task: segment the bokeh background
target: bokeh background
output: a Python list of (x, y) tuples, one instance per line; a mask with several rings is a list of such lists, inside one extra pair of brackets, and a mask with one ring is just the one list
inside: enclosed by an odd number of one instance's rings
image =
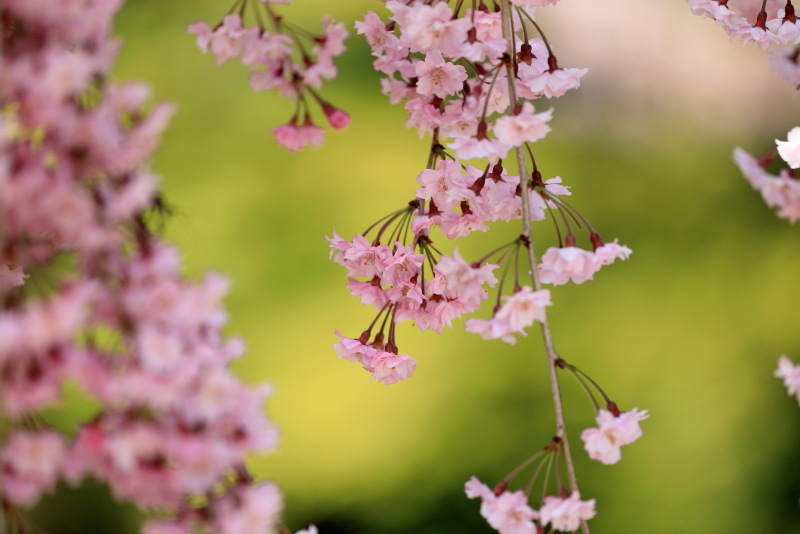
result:
[[(598, 516), (590, 522), (595, 533), (660, 533), (800, 532), (800, 409), (773, 374), (778, 356), (785, 352), (799, 361), (800, 229), (774, 217), (730, 162), (734, 145), (762, 155), (800, 119), (797, 92), (779, 81), (759, 51), (732, 43), (712, 22), (694, 17), (682, 2), (565, 0), (540, 15), (563, 66), (590, 67), (581, 89), (567, 98), (538, 105), (556, 107), (552, 133), (535, 148), (545, 179), (559, 174), (573, 188), (572, 200), (608, 241), (616, 236), (635, 251), (630, 260), (604, 269), (588, 284), (555, 288), (550, 316), (558, 351), (597, 380), (625, 410), (635, 406), (650, 411), (641, 442), (623, 449), (623, 462), (609, 467), (587, 459), (578, 431), (593, 424), (592, 407), (569, 375), (562, 382), (582, 494), (597, 499)], [(324, 96), (353, 116), (349, 130), (328, 133), (324, 147), (291, 155), (276, 145), (268, 129), (289, 119), (292, 108), (277, 95), (250, 92), (241, 65), (215, 66), (213, 57), (201, 55), (184, 28), (193, 21), (219, 22), (231, 5), (222, 0), (130, 0), (117, 19), (116, 31), (124, 41), (115, 73), (116, 79), (149, 81), (157, 99), (174, 101), (180, 108), (153, 163), (174, 212), (166, 234), (183, 249), (186, 273), (195, 278), (211, 267), (231, 276), (230, 333), (244, 337), (250, 349), (236, 367), (246, 381), (274, 383), (277, 392), (267, 408), (284, 435), (279, 452), (250, 461), (254, 473), (278, 482), (286, 493), (285, 523), (295, 530), (313, 521), (327, 534), (492, 532), (463, 493), (463, 483), (473, 474), (492, 485), (550, 439), (553, 431), (545, 358), (538, 332), (513, 347), (463, 332), (462, 323), (439, 336), (402, 325), (399, 346), (418, 360), (419, 368), (409, 381), (389, 387), (368, 380), (368, 374), (333, 354), (334, 328), (356, 337), (373, 317), (346, 291), (344, 270), (329, 260), (325, 237), (334, 229), (348, 237), (410, 200), (426, 158), (427, 142), (404, 128), (405, 112), (382, 96), (365, 42), (351, 34), (338, 79), (326, 87)], [(77, 489), (63, 487), (38, 508), (37, 519), (51, 534), (137, 532), (137, 512), (114, 502), (103, 488), (89, 484)], [(381, 2), (299, 0), (281, 10), (293, 21), (315, 31), (325, 13), (351, 26), (368, 8), (381, 12)], [(511, 223), (457, 243), (462, 255), (475, 258), (520, 232)], [(51, 414), (60, 425), (78, 419), (90, 409), (79, 393), (69, 391), (70, 407)], [(555, 240), (548, 222), (534, 228), (540, 251)]]

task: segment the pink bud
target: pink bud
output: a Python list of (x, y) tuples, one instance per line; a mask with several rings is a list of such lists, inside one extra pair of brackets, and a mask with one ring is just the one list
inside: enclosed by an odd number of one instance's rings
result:
[(346, 128), (349, 124), (350, 120), (350, 116), (344, 111), (329, 104), (324, 104), (323, 109), (330, 125), (335, 129), (340, 130)]

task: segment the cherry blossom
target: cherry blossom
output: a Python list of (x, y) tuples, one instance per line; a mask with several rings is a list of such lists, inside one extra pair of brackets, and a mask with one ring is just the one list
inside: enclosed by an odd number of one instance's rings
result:
[(270, 131), (275, 135), (276, 141), (290, 151), (296, 151), (307, 146), (319, 147), (323, 141), (324, 130), (310, 122), (308, 119), (304, 125), (298, 126), (295, 118), (286, 124), (275, 127)]
[(536, 534), (538, 530), (534, 521), (539, 519), (539, 513), (530, 507), (526, 495), (521, 491), (512, 492), (504, 491), (498, 495), (473, 476), (465, 485), (465, 491), (468, 498), (480, 497), (481, 501), (480, 513), (490, 526), (502, 534)]
[[(308, 48), (299, 40), (297, 32), (287, 28), (283, 18), (275, 13), (270, 6), (277, 4), (288, 4), (288, 1), (244, 0), (241, 12), (228, 14), (213, 30), (204, 21), (188, 25), (188, 32), (197, 35), (196, 44), (203, 53), (210, 52), (215, 56), (218, 65), (236, 58), (249, 69), (249, 84), (254, 91), (277, 90), (286, 98), (296, 102), (296, 109), (304, 109), (302, 114), (295, 113), (288, 123), (270, 129), (278, 143), (293, 152), (309, 146), (318, 147), (323, 141), (324, 130), (313, 122), (308, 101), (317, 101), (332, 128), (339, 130), (346, 128), (351, 120), (347, 113), (324, 100), (318, 92), (325, 81), (334, 79), (339, 74), (334, 60), (345, 51), (344, 42), (347, 36), (344, 26), (327, 17), (322, 20), (323, 31), (322, 35), (305, 32), (301, 33), (311, 42)], [(256, 13), (257, 26), (245, 27), (241, 15), (249, 4)], [(264, 28), (263, 19), (270, 20), (272, 32)]]
[(634, 442), (640, 438), (642, 434), (639, 422), (648, 417), (646, 409), (641, 411), (635, 408), (633, 410), (616, 415), (602, 408), (595, 419), (599, 427), (586, 429), (580, 434), (590, 458), (597, 460), (604, 464), (609, 465), (617, 463), (621, 458), (620, 447)]
[(785, 162), (788, 163), (790, 168), (795, 169), (800, 168), (800, 127), (796, 127), (788, 132), (788, 137), (787, 141), (774, 140), (776, 141), (778, 152)]
[(444, 60), (441, 51), (433, 50), (426, 55), (425, 61), (416, 63), (415, 69), (418, 77), (417, 92), (424, 96), (434, 95), (443, 98), (459, 91), (464, 81), (467, 77), (466, 70), (463, 66), (453, 64)]
[[(170, 105), (150, 103), (149, 88), (142, 84), (117, 85), (108, 80), (117, 46), (110, 35), (111, 19), (122, 2), (105, 0), (89, 3), (61, 2), (58, 6), (12, 1), (0, 6), (0, 19), (14, 21), (15, 30), (5, 34), (0, 53), (0, 99), (8, 105), (0, 120), (0, 231), (0, 294), (5, 302), (0, 319), (0, 404), (5, 426), (0, 447), (0, 481), (7, 507), (30, 508), (61, 479), (76, 485), (88, 476), (108, 485), (113, 496), (146, 510), (157, 507), (162, 519), (146, 522), (145, 532), (219, 531), (210, 522), (218, 517), (230, 524), (249, 524), (242, 516), (269, 505), (266, 498), (249, 508), (243, 504), (256, 486), (246, 473), (244, 461), (249, 454), (273, 450), (279, 434), (262, 409), (270, 388), (245, 385), (228, 367), (243, 351), (242, 341), (223, 335), (227, 316), (221, 303), (229, 287), (225, 278), (212, 272), (197, 282), (182, 277), (179, 253), (151, 230), (147, 221), (165, 215), (157, 178), (149, 171), (149, 161), (174, 110)], [(257, 31), (243, 28), (239, 18), (231, 14), (213, 32), (202, 24), (192, 26), (200, 47), (213, 52), (221, 62), (244, 54)], [(63, 388), (67, 382), (93, 400), (89, 420), (78, 422), (72, 436), (49, 427), (40, 410), (63, 403)], [(58, 256), (74, 258), (71, 266), (49, 275), (46, 285), (39, 278)], [(279, 509), (272, 499), (274, 514), (260, 516), (256, 529), (274, 527)], [(212, 492), (220, 501), (197, 504)], [(217, 515), (210, 508), (223, 507)]]
[(579, 284), (592, 279), (594, 274), (599, 271), (602, 266), (611, 264), (617, 259), (626, 260), (632, 252), (629, 248), (619, 244), (615, 241), (611, 243), (602, 243), (599, 238), (592, 238), (597, 247), (593, 252), (572, 246), (549, 248), (542, 257), (542, 262), (539, 266), (540, 279), (544, 283), (549, 283), (555, 285), (562, 285), (570, 281)]
[(549, 496), (545, 497), (544, 502), (540, 510), (542, 524), (546, 525), (550, 524), (554, 530), (569, 532), (575, 531), (579, 528), (581, 521), (589, 520), (595, 516), (595, 500), (593, 499), (586, 501), (581, 500), (578, 492), (573, 492), (567, 497), (559, 497)]
[(775, 377), (783, 379), (785, 387), (786, 387), (789, 395), (796, 395), (800, 404), (800, 365), (796, 365), (786, 356), (784, 355), (780, 357), (778, 364), (778, 368), (775, 372)]
[(491, 320), (470, 319), (465, 322), (465, 327), (468, 332), (478, 333), (483, 339), (501, 339), (511, 344), (515, 344), (516, 340), (512, 334), (516, 333), (527, 336), (526, 328), (532, 325), (535, 320), (543, 321), (545, 316), (545, 307), (551, 305), (550, 294), (548, 290), (533, 291), (529, 286), (524, 286), (511, 297), (503, 297), (504, 303), (495, 313)]
[(733, 40), (740, 39), (745, 43), (752, 41), (762, 49), (769, 50), (794, 44), (800, 43), (800, 31), (794, 11), (794, 7), (789, 0), (782, 9), (765, 9), (766, 3), (747, 2), (730, 3), (726, 0), (686, 0), (694, 14), (715, 20), (719, 26), (723, 28)]
[(27, 431), (17, 431), (8, 436), (0, 452), (0, 484), (2, 484), (4, 497), (16, 504), (29, 506), (37, 502), (42, 492), (53, 490), (60, 474), (60, 465), (65, 460), (66, 446), (62, 437), (54, 431), (33, 432)]
[(778, 216), (786, 219), (793, 223), (800, 219), (800, 182), (790, 174), (789, 169), (782, 169), (777, 176), (767, 172), (760, 161), (740, 148), (735, 148), (734, 153), (734, 160), (745, 178), (750, 183), (752, 187), (760, 192), (766, 204), (770, 207), (778, 208)]
[(510, 147), (523, 145), (524, 143), (537, 141), (545, 137), (551, 128), (547, 124), (552, 117), (552, 109), (542, 113), (534, 114), (534, 107), (530, 102), (526, 102), (519, 114), (501, 117), (495, 123), (493, 133), (499, 141)]

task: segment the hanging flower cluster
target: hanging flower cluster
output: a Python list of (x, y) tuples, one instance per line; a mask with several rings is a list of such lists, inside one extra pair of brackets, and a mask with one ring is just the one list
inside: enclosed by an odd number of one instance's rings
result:
[[(560, 248), (549, 249), (538, 268), (543, 282), (558, 285), (570, 280), (580, 283), (617, 258), (626, 259), (631, 250), (614, 242), (606, 245), (579, 212), (562, 198), (571, 194), (559, 176), (543, 181), (529, 145), (548, 134), (552, 109), (536, 114), (532, 100), (557, 97), (578, 86), (587, 69), (564, 69), (559, 66), (551, 46), (535, 21), (533, 8), (543, 2), (514, 2), (512, 15), (516, 52), (511, 57), (503, 34), (501, 9), (490, 10), (483, 2), (470, 9), (458, 1), (453, 9), (449, 2), (393, 1), (385, 2), (391, 19), (387, 23), (371, 11), (356, 26), (358, 33), (365, 36), (375, 57), (374, 67), (385, 76), (380, 84), (392, 103), (404, 103), (409, 115), (406, 125), (432, 135), (428, 167), (419, 173), (415, 201), (371, 226), (368, 231), (380, 225), (376, 236), (368, 242), (365, 232), (348, 241), (335, 234), (329, 239), (335, 261), (348, 268), (350, 292), (380, 312), (360, 338), (345, 338), (335, 346), (339, 356), (359, 362), (377, 378), (366, 347), (397, 351), (395, 324), (411, 318), (420, 329), (440, 332), (459, 316), (477, 311), (487, 294), (483, 284), (493, 288), (498, 281), (485, 275), (505, 263), (491, 319), (467, 319), (466, 328), (484, 338), (515, 342), (514, 334), (526, 335), (526, 329), (544, 318), (544, 309), (551, 304), (550, 292), (521, 284), (519, 277), (519, 249), (531, 246), (523, 237), (469, 265), (458, 255), (444, 256), (434, 244), (431, 231), (438, 230), (449, 240), (467, 236), (474, 231), (488, 231), (490, 222), (523, 219), (523, 194), (527, 196), (531, 221), (544, 220), (547, 212), (564, 211), (556, 225), (565, 229)], [(508, 173), (501, 160), (517, 147), (525, 147), (533, 163), (532, 186), (523, 191), (520, 177)], [(576, 248), (572, 226), (589, 228), (589, 239), (596, 251), (592, 252)], [(506, 275), (513, 272), (512, 295), (503, 295)], [(402, 279), (396, 278), (396, 262), (403, 262)], [(374, 339), (371, 332), (383, 314), (384, 319)], [(394, 384), (404, 373), (381, 381)], [(484, 160), (480, 165), (468, 164), (466, 160)], [(494, 256), (498, 264), (485, 263)]]
[[(295, 102), (295, 111), (288, 123), (271, 129), (278, 143), (293, 152), (310, 145), (316, 147), (324, 141), (324, 129), (313, 122), (310, 101), (316, 101), (333, 129), (345, 129), (349, 123), (349, 115), (322, 98), (319, 93), (325, 80), (333, 80), (338, 74), (334, 59), (345, 51), (344, 41), (348, 35), (342, 24), (335, 23), (329, 18), (323, 19), (323, 33), (314, 34), (287, 21), (273, 10), (272, 4), (287, 4), (289, 1), (261, 0), (236, 0), (228, 15), (213, 29), (204, 22), (192, 23), (187, 30), (197, 36), (197, 45), (203, 53), (212, 52), (218, 65), (237, 59), (250, 70), (249, 83), (254, 91), (277, 90), (283, 97)], [(248, 27), (242, 25), (249, 6), (256, 25)]]
[[(741, 38), (743, 42), (754, 41), (762, 48), (771, 51), (769, 63), (787, 82), (796, 87), (800, 87), (800, 65), (797, 60), (800, 55), (800, 25), (791, 0), (724, 0), (687, 0), (694, 14), (712, 18), (730, 34), (732, 39)], [(800, 218), (800, 186), (795, 171), (800, 165), (800, 126), (789, 131), (787, 141), (776, 140), (777, 150), (758, 158), (739, 148), (734, 149), (733, 159), (745, 178), (762, 196), (767, 205), (777, 209), (777, 215), (793, 223)], [(777, 162), (778, 175), (766, 170)], [(756, 19), (750, 24), (748, 17)]]
[(540, 508), (536, 510), (529, 505), (527, 495), (521, 490), (509, 492), (505, 482), (501, 483), (493, 490), (479, 481), (476, 477), (472, 477), (465, 485), (465, 492), (468, 498), (481, 498), (480, 514), (490, 526), (501, 534), (535, 534), (543, 531), (546, 526), (554, 531), (571, 532), (576, 531), (583, 521), (589, 520), (596, 515), (594, 499), (582, 500), (579, 493), (575, 491), (570, 493), (563, 489), (558, 496), (548, 495), (544, 497)]
[(800, 43), (800, 26), (791, 0), (713, 0), (686, 0), (694, 14), (712, 19), (729, 34), (732, 40), (738, 39), (745, 43), (752, 41), (762, 48), (768, 50)]
[[(110, 36), (111, 21), (122, 0), (39, 2), (8, 0), (0, 4), (0, 320), (0, 480), (2, 509), (10, 531), (20, 531), (18, 508), (30, 508), (61, 479), (76, 485), (87, 476), (107, 483), (114, 495), (145, 510), (159, 510), (159, 519), (149, 520), (143, 528), (149, 534), (274, 532), (282, 507), (281, 491), (273, 484), (253, 482), (243, 465), (246, 455), (273, 450), (279, 434), (262, 410), (270, 388), (247, 386), (230, 371), (230, 362), (244, 352), (241, 341), (223, 336), (226, 314), (221, 303), (229, 285), (221, 275), (211, 274), (196, 282), (181, 276), (179, 253), (154, 233), (167, 212), (147, 163), (173, 110), (168, 104), (149, 105), (149, 87), (139, 84), (116, 85), (106, 81), (119, 45)], [(51, 428), (40, 415), (43, 409), (62, 403), (62, 386), (69, 380), (96, 401), (95, 414), (68, 435)]]
[(782, 168), (777, 175), (770, 173), (766, 168), (776, 160), (775, 155), (768, 155), (759, 159), (754, 157), (740, 148), (736, 148), (734, 152), (734, 160), (743, 175), (755, 190), (760, 192), (767, 206), (777, 208), (777, 215), (788, 220), (793, 223), (800, 219), (800, 181), (795, 176), (794, 170), (790, 167)]
[(778, 368), (775, 372), (775, 377), (782, 379), (789, 395), (792, 395), (797, 397), (799, 404), (800, 402), (800, 365), (795, 365), (786, 355), (780, 356)]
[[(755, 0), (687, 0), (694, 14), (712, 18), (730, 34), (732, 39), (741, 38), (743, 42), (754, 41), (762, 48), (771, 51), (769, 62), (776, 72), (796, 89), (800, 89), (800, 26), (792, 0)], [(800, 218), (800, 181), (796, 169), (800, 168), (800, 127), (794, 127), (787, 133), (786, 140), (775, 139), (775, 150), (759, 158), (752, 155), (740, 148), (734, 149), (733, 160), (751, 186), (761, 194), (766, 205), (777, 210), (777, 215), (793, 224)], [(790, 395), (797, 395), (800, 402), (800, 366), (795, 366), (787, 356), (781, 356), (774, 376), (782, 379)], [(751, 26), (747, 21), (748, 12), (756, 18)], [(738, 11), (732, 10), (729, 4), (736, 3)]]
[[(378, 312), (359, 337), (340, 335), (334, 347), (338, 356), (361, 365), (375, 379), (389, 385), (407, 378), (416, 367), (416, 360), (398, 350), (397, 325), (410, 319), (419, 329), (440, 332), (458, 317), (478, 311), (485, 299), (494, 302), (490, 319), (467, 318), (465, 328), (485, 339), (500, 339), (512, 344), (535, 323), (546, 325), (546, 310), (552, 303), (552, 294), (540, 284), (584, 283), (605, 265), (628, 258), (632, 251), (616, 241), (605, 243), (584, 216), (564, 198), (572, 194), (558, 176), (545, 181), (530, 146), (548, 135), (554, 110), (537, 111), (535, 101), (558, 97), (578, 87), (586, 69), (562, 68), (533, 13), (536, 7), (556, 4), (554, 0), (491, 2), (406, 1), (387, 0), (388, 21), (369, 11), (355, 27), (371, 46), (375, 69), (382, 74), (381, 87), (392, 103), (402, 103), (408, 113), (406, 125), (431, 136), (427, 167), (418, 173), (415, 199), (348, 240), (334, 232), (329, 240), (333, 260), (347, 269), (351, 294)], [(580, 500), (565, 436), (561, 429), (545, 451), (549, 466), (565, 462), (570, 484), (547, 497), (534, 510), (528, 502), (528, 492), (506, 491), (513, 474), (493, 491), (474, 478), (466, 486), (468, 497), (481, 497), (481, 514), (498, 532), (511, 533), (576, 530), (595, 514), (594, 501)], [(584, 430), (585, 446), (591, 457), (611, 464), (619, 460), (619, 446), (633, 443), (641, 434), (638, 424), (647, 412), (620, 413), (595, 382), (561, 358), (552, 364), (570, 371), (587, 390), (595, 406), (599, 428)], [(438, 249), (438, 240), (465, 238), (475, 231), (487, 232), (493, 222), (523, 220), (520, 237), (469, 263), (456, 251), (449, 255)], [(559, 246), (548, 249), (540, 262), (533, 260), (533, 244), (524, 225), (550, 218), (555, 225)], [(508, 172), (505, 161), (518, 151), (519, 176)], [(591, 250), (578, 248), (576, 230), (584, 231)], [(599, 392), (609, 408), (601, 410), (594, 397)], [(527, 271), (533, 273), (533, 286), (520, 280)], [(524, 167), (529, 160), (533, 170), (528, 174)]]

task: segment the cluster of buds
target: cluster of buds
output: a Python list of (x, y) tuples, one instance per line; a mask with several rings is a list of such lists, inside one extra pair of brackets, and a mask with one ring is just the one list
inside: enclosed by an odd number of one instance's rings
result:
[[(295, 111), (289, 122), (272, 129), (278, 143), (293, 152), (307, 146), (319, 146), (324, 140), (324, 129), (312, 122), (310, 100), (317, 102), (333, 129), (345, 129), (349, 123), (348, 114), (323, 99), (319, 93), (325, 80), (333, 80), (338, 74), (334, 59), (345, 51), (344, 42), (347, 36), (344, 26), (326, 17), (323, 21), (323, 33), (313, 34), (288, 22), (274, 11), (272, 4), (287, 4), (288, 0), (237, 0), (229, 13), (213, 30), (204, 22), (192, 23), (187, 30), (197, 36), (197, 45), (203, 53), (211, 52), (219, 65), (236, 58), (250, 70), (249, 83), (254, 91), (276, 90), (284, 97), (295, 103)], [(251, 7), (254, 26), (244, 27), (242, 22)]]

